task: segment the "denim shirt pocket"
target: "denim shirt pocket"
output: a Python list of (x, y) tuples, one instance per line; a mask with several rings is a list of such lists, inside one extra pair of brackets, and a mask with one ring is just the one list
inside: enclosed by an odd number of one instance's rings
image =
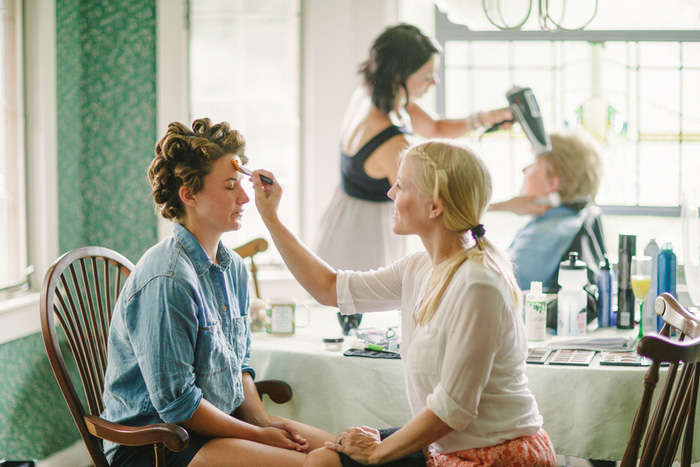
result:
[(220, 321), (211, 325), (198, 327), (197, 343), (195, 350), (194, 374), (198, 376), (211, 376), (226, 371), (229, 367), (230, 363), (229, 358), (230, 352), (227, 348), (228, 345), (223, 332)]

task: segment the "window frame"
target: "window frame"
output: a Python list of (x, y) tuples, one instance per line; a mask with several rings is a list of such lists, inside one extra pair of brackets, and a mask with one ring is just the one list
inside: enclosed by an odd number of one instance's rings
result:
[(27, 238), (27, 216), (26, 153), (24, 145), (24, 114), (23, 59), (22, 22), (23, 18), (22, 3), (18, 0), (5, 0), (3, 8), (4, 49), (3, 53), (4, 67), (3, 94), (5, 98), (4, 112), (6, 137), (5, 141), (8, 195), (8, 242), (11, 276), (0, 282), (0, 294), (5, 295), (28, 290), (32, 269), (29, 265)]
[[(700, 36), (697, 31), (687, 30), (591, 30), (569, 31), (517, 31), (513, 30), (493, 31), (470, 31), (467, 26), (451, 22), (446, 14), (441, 12), (436, 6), (435, 13), (435, 37), (444, 49), (446, 42), (451, 41), (457, 41), (524, 42), (528, 41), (551, 42), (574, 42), (603, 43), (611, 41), (629, 42), (700, 42)], [(681, 217), (681, 206), (609, 205), (601, 205), (604, 214), (626, 216)], [(438, 86), (436, 90), (436, 109), (440, 115), (445, 114), (446, 106), (445, 86)], [(438, 76), (441, 82), (445, 82), (446, 60), (441, 60), (438, 70)]]
[(30, 289), (10, 297), (0, 297), (0, 344), (38, 332), (41, 328), (37, 311), (39, 302), (39, 290), (45, 273), (57, 257), (58, 250), (57, 151), (56, 46), (56, 12), (54, 0), (43, 0), (36, 2), (25, 2), (13, 0), (23, 6), (21, 25), (22, 31), (21, 55), (23, 59), (22, 92), (25, 112), (20, 120), (25, 151), (27, 237), (29, 263), (35, 267), (30, 277)]

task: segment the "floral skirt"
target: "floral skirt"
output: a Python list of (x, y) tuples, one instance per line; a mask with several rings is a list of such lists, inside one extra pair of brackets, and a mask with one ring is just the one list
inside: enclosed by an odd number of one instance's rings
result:
[(517, 438), (498, 445), (482, 448), (477, 448), (443, 454), (444, 453), (431, 452), (427, 454), (427, 467), (554, 467), (558, 466), (555, 452), (550, 438), (544, 429), (540, 429), (535, 435)]

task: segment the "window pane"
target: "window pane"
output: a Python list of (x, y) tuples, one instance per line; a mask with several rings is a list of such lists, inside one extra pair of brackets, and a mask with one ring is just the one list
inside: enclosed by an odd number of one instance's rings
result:
[[(299, 207), (298, 167), (299, 159), (299, 0), (242, 1), (192, 0), (190, 14), (190, 86), (192, 118), (207, 116), (216, 121), (227, 121), (246, 136), (246, 151), (251, 169), (262, 168), (274, 170), (276, 176), (285, 187), (285, 195), (281, 208), (285, 212), (291, 230), (298, 231)], [(250, 203), (246, 210), (242, 230), (225, 234), (224, 242), (231, 246), (237, 246), (255, 237), (270, 237), (254, 207)], [(260, 261), (274, 261), (275, 251), (271, 248), (261, 255)]]
[(685, 142), (681, 144), (681, 189), (685, 189), (687, 187), (692, 187), (697, 189), (700, 185), (700, 142)]
[(661, 133), (675, 134), (677, 139), (679, 128), (680, 96), (680, 78), (678, 70), (657, 70), (643, 69), (639, 71), (640, 95), (640, 107), (639, 122), (641, 134), (654, 135)]
[(644, 141), (639, 143), (639, 183), (640, 187), (639, 204), (649, 206), (676, 206), (680, 205), (679, 190), (679, 145), (675, 142), (648, 142)]
[(640, 66), (647, 67), (665, 67), (678, 68), (680, 65), (680, 43), (656, 42), (641, 42), (639, 45), (639, 60)]
[(696, 141), (700, 141), (700, 68), (696, 69), (684, 69), (682, 77), (683, 82), (682, 89), (683, 101), (682, 99), (683, 111), (682, 128), (684, 133), (688, 137)]
[[(475, 109), (496, 107), (502, 99), (503, 88), (513, 84), (531, 87), (537, 98), (547, 129), (551, 131), (567, 125), (584, 125), (603, 145), (605, 173), (597, 199), (600, 204), (638, 206), (678, 206), (682, 175), (687, 180), (700, 178), (699, 164), (695, 164), (691, 146), (681, 154), (680, 145), (681, 127), (685, 142), (698, 141), (700, 137), (700, 114), (691, 103), (700, 102), (700, 68), (687, 65), (686, 57), (700, 50), (697, 43), (684, 43), (681, 64), (681, 43), (652, 43), (616, 41), (598, 44), (585, 42), (465, 41), (472, 49), (471, 55), (454, 40), (446, 51), (446, 108), (449, 115), (464, 114), (463, 105), (471, 105)], [(518, 124), (510, 131), (487, 135), (478, 144), (486, 158), (494, 161), (494, 197), (517, 194), (521, 180), (519, 172), (531, 154), (521, 129)], [(457, 60), (448, 55), (457, 50), (463, 55)], [(496, 150), (496, 141), (525, 144), (503, 144)], [(664, 186), (663, 192), (653, 187)]]
[(685, 67), (691, 67), (700, 68), (700, 43), (696, 42), (686, 42), (682, 44), (683, 62)]
[[(635, 144), (629, 142), (605, 147), (602, 152), (603, 160), (603, 177), (604, 183), (602, 183), (597, 196), (596, 202), (603, 205), (632, 205), (636, 204), (636, 194), (637, 196), (636, 182), (637, 178), (636, 173), (637, 148)], [(609, 180), (614, 180), (614, 183), (610, 183)]]
[(26, 225), (25, 174), (22, 140), (23, 131), (21, 125), (21, 83), (17, 82), (18, 71), (21, 67), (20, 59), (21, 55), (16, 40), (18, 36), (16, 28), (21, 24), (13, 1), (6, 1), (0, 12), (0, 83), (0, 256), (3, 260), (0, 266), (0, 287), (21, 283), (27, 279), (24, 272), (27, 266)]
[(481, 68), (491, 68), (496, 67), (505, 70), (510, 63), (511, 51), (510, 43), (506, 42), (474, 42), (471, 44), (473, 52), (473, 63), (478, 65)]

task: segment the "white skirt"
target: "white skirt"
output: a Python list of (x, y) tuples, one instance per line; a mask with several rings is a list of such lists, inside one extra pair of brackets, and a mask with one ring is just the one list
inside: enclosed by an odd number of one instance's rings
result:
[(394, 208), (392, 202), (379, 202), (363, 200), (350, 196), (338, 187), (321, 220), (315, 250), (320, 257), (335, 269), (365, 271), (389, 265), (404, 256), (404, 238), (393, 233), (392, 228)]

